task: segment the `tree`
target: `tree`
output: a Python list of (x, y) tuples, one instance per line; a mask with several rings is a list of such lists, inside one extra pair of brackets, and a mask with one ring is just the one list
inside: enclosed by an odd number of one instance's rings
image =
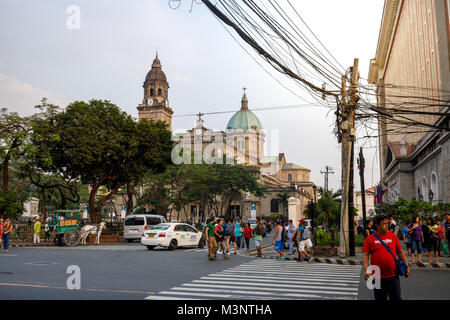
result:
[[(19, 116), (16, 112), (9, 113), (5, 107), (0, 110), (0, 157), (1, 165), (0, 169), (1, 175), (0, 202), (0, 216), (6, 215), (15, 217), (23, 211), (22, 203), (28, 198), (27, 187), (30, 185), (26, 178), (26, 155), (33, 147), (30, 141), (30, 134), (32, 130), (30, 124), (30, 118)], [(14, 179), (13, 184), (11, 179)]]
[[(122, 186), (131, 181), (135, 181), (146, 172), (151, 169), (153, 173), (163, 172), (170, 159), (170, 153), (172, 148), (171, 133), (167, 130), (166, 123), (143, 120), (135, 122), (131, 116), (122, 111), (115, 105), (105, 100), (91, 100), (88, 102), (76, 101), (68, 105), (64, 111), (58, 112), (51, 108), (44, 109), (44, 116), (36, 120), (33, 141), (38, 148), (37, 157), (39, 167), (44, 171), (58, 174), (65, 180), (78, 180), (85, 184), (91, 185), (92, 189), (89, 196), (89, 213), (93, 223), (99, 223), (101, 219), (101, 214), (104, 204), (112, 198)], [(97, 197), (97, 193), (102, 186), (107, 187), (108, 193)]]
[(317, 220), (317, 224), (321, 224), (326, 226), (328, 228), (338, 228), (340, 224), (340, 216), (341, 212), (340, 205), (340, 200), (337, 199), (340, 195), (340, 191), (334, 193), (330, 190), (326, 191), (320, 188), (319, 193), (320, 197), (317, 203), (317, 214), (318, 212)]
[(277, 196), (280, 202), (283, 206), (284, 214), (286, 217), (288, 214), (288, 200), (291, 196), (286, 192), (282, 192), (284, 193), (278, 193)]

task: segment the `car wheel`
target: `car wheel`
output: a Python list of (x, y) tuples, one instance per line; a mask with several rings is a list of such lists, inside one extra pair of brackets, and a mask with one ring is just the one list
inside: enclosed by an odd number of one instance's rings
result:
[(131, 243), (135, 240), (133, 239), (127, 239), (128, 244), (129, 243)]
[(155, 246), (150, 246), (148, 245), (146, 246), (148, 250), (153, 250)]
[(177, 242), (176, 240), (172, 240), (169, 245), (168, 249), (171, 251), (175, 250), (177, 247)]
[(202, 248), (200, 249), (204, 248), (205, 244), (205, 240), (203, 239), (202, 239), (199, 241), (198, 248)]

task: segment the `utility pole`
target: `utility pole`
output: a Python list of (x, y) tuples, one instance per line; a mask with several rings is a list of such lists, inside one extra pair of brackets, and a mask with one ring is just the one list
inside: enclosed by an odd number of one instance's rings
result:
[(328, 190), (328, 174), (334, 174), (333, 169), (331, 166), (330, 168), (327, 164), (326, 169), (326, 171), (321, 171), (321, 174), (325, 174), (324, 179), (324, 191), (327, 192)]
[(362, 196), (362, 203), (363, 223), (364, 228), (366, 225), (366, 211), (365, 192), (364, 172), (365, 166), (365, 161), (363, 155), (363, 150), (361, 146), (360, 148), (359, 158), (358, 161), (358, 165), (360, 177), (361, 190)]
[(343, 257), (355, 255), (354, 215), (353, 194), (353, 169), (354, 163), (353, 159), (354, 155), (355, 127), (355, 112), (357, 107), (358, 97), (358, 71), (359, 59), (355, 59), (353, 67), (351, 67), (351, 85), (349, 95), (346, 88), (347, 76), (342, 76), (341, 87), (341, 110), (337, 113), (342, 117), (341, 121), (338, 121), (342, 134), (341, 140), (342, 144), (342, 191), (341, 214), (340, 246), (339, 255)]

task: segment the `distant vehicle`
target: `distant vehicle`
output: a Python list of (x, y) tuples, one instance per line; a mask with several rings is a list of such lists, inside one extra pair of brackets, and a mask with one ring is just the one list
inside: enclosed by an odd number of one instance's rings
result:
[(141, 244), (146, 246), (148, 250), (151, 250), (158, 246), (166, 247), (170, 250), (174, 250), (179, 247), (188, 246), (197, 246), (202, 249), (205, 245), (205, 240), (202, 236), (202, 232), (187, 224), (183, 223), (162, 223), (152, 227), (152, 228), (143, 232), (141, 236)]
[(143, 232), (153, 226), (161, 223), (165, 223), (166, 219), (162, 216), (158, 215), (142, 214), (137, 214), (135, 215), (131, 215), (127, 216), (124, 222), (123, 237), (129, 242), (140, 239)]

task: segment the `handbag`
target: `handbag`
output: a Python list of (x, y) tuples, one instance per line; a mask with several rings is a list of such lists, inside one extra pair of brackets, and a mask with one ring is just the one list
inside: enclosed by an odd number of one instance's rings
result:
[(408, 266), (401, 260), (396, 258), (395, 257), (391, 250), (389, 248), (378, 236), (375, 232), (373, 234), (379, 241), (389, 253), (390, 253), (394, 260), (396, 265), (396, 271), (398, 275), (407, 277), (407, 270)]

